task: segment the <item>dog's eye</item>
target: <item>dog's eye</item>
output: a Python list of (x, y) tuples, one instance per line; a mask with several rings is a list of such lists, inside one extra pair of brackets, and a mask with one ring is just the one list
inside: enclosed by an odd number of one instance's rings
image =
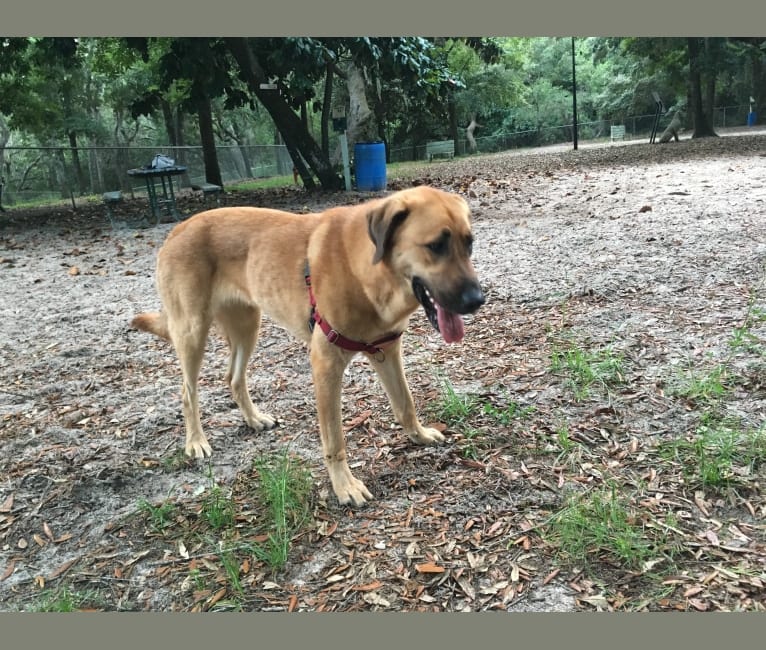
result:
[(426, 245), (429, 250), (437, 256), (441, 256), (446, 254), (448, 249), (448, 240), (445, 238), (440, 238), (440, 239), (430, 243)]
[(437, 240), (431, 242), (425, 245), (432, 253), (438, 256), (442, 256), (448, 253), (450, 239), (451, 233), (445, 229)]
[(473, 241), (473, 237), (469, 235), (466, 239), (466, 248), (468, 256), (472, 256)]

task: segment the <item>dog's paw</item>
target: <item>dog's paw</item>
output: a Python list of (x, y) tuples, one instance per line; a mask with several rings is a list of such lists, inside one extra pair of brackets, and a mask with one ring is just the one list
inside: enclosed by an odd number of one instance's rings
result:
[(185, 451), (186, 455), (192, 458), (202, 459), (212, 455), (212, 449), (204, 435), (186, 441)]
[(341, 505), (350, 505), (356, 507), (362, 506), (368, 501), (373, 500), (373, 496), (366, 487), (363, 482), (350, 475), (346, 480), (333, 484), (333, 488), (338, 500)]
[(409, 436), (412, 441), (418, 444), (429, 445), (439, 444), (445, 441), (444, 435), (439, 431), (437, 429), (424, 427), (420, 427), (415, 431), (409, 433)]
[(248, 425), (249, 426), (256, 431), (270, 430), (276, 427), (276, 419), (259, 411), (252, 416), (245, 418)]

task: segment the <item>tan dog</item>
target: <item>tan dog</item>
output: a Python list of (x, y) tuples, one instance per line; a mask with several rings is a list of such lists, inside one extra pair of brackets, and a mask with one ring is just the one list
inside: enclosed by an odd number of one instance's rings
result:
[(472, 240), (468, 206), (461, 197), (422, 185), (358, 205), (333, 208), (319, 214), (299, 215), (276, 210), (248, 207), (224, 207), (200, 213), (173, 228), (158, 255), (156, 280), (163, 307), (162, 312), (138, 314), (131, 325), (170, 340), (177, 351), (183, 375), (182, 401), (186, 430), (186, 454), (200, 458), (212, 453), (202, 429), (198, 403), (198, 376), (210, 326), (215, 321), (229, 342), (231, 356), (226, 379), (248, 425), (257, 431), (273, 427), (276, 421), (253, 406), (246, 385), (246, 368), (257, 339), (262, 311), (309, 345), (324, 461), (340, 504), (360, 505), (373, 497), (363, 483), (352, 475), (347, 460), (341, 417), (342, 373), (356, 351), (367, 353), (389, 397), (395, 417), (412, 440), (424, 445), (444, 441), (442, 433), (420, 424), (402, 366), (400, 335), (420, 303), (430, 321), (448, 343), (462, 340), (464, 332), (461, 314), (475, 312), (485, 301), (470, 259)]

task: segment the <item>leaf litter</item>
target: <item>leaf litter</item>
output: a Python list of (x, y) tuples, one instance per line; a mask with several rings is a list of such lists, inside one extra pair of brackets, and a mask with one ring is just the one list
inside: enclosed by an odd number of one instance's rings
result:
[[(168, 345), (127, 328), (132, 314), (156, 306), (154, 258), (172, 223), (146, 228), (130, 222), (144, 208), (137, 200), (121, 206), (122, 225), (112, 229), (101, 205), (3, 213), (0, 234), (0, 597), (6, 610), (34, 609), (44, 595), (66, 587), (94, 594), (82, 609), (126, 610), (409, 611), (764, 610), (766, 573), (765, 429), (766, 259), (764, 133), (740, 132), (718, 138), (661, 145), (633, 144), (497, 154), (405, 167), (389, 180), (389, 190), (426, 182), (464, 195), (474, 211), (476, 265), (489, 300), (468, 322), (465, 342), (445, 347), (418, 312), (405, 339), (407, 375), (423, 418), (446, 431), (443, 447), (416, 448), (402, 435), (366, 361), (352, 362), (344, 379), (344, 424), (352, 467), (377, 498), (358, 511), (337, 506), (322, 466), (306, 350), (266, 320), (249, 374), (252, 395), (281, 422), (273, 432), (256, 434), (245, 427), (224, 385), (226, 344), (211, 336), (201, 376), (203, 422), (215, 452), (208, 463), (183, 459), (178, 365)], [(275, 571), (251, 548), (268, 541), (264, 510), (256, 498), (254, 460), (288, 450), (311, 470), (310, 514), (293, 532), (285, 566)], [(362, 192), (306, 194), (298, 188), (229, 193), (225, 201), (306, 212), (370, 197)], [(552, 367), (556, 353), (620, 360), (619, 380), (580, 386), (574, 370)], [(200, 515), (212, 482), (231, 491), (236, 523), (225, 533), (213, 530)], [(445, 381), (468, 400), (472, 412), (460, 423), (449, 422), (439, 411)], [(562, 520), (573, 525), (583, 547), (567, 545)], [(183, 192), (178, 203), (187, 215), (202, 207)], [(718, 393), (702, 390), (712, 377), (727, 377)], [(604, 539), (589, 534), (603, 525)]]

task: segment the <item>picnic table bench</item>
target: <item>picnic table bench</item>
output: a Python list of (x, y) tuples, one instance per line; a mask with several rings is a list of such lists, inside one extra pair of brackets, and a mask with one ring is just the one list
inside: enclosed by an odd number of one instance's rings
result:
[(445, 140), (443, 141), (434, 141), (426, 143), (426, 155), (430, 163), (433, 160), (434, 156), (445, 156), (451, 159), (454, 157), (455, 150), (454, 149), (454, 140)]
[(220, 194), (224, 188), (216, 184), (208, 183), (201, 183), (199, 184), (192, 184), (191, 187), (193, 190), (202, 192), (203, 199), (206, 203), (209, 197), (214, 197), (217, 206), (220, 206)]
[(114, 214), (111, 208), (122, 202), (122, 192), (118, 190), (116, 191), (108, 191), (104, 193), (102, 197), (107, 213), (108, 218), (113, 228), (114, 226)]

